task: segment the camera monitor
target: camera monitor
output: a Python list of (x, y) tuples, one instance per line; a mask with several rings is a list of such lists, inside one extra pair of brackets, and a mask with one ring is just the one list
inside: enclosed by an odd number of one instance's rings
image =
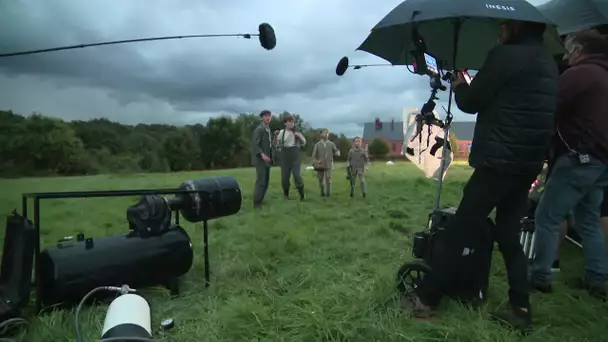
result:
[(437, 62), (436, 58), (430, 55), (431, 54), (424, 53), (424, 57), (427, 68), (428, 71), (433, 74), (439, 74), (439, 71)]

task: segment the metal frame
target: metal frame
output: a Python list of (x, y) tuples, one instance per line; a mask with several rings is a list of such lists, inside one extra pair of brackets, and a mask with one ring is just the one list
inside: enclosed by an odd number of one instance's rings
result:
[[(40, 269), (40, 260), (41, 248), (40, 233), (41, 229), (40, 218), (40, 204), (41, 200), (65, 199), (88, 198), (121, 197), (152, 195), (171, 195), (197, 193), (199, 190), (163, 189), (149, 189), (145, 190), (118, 190), (84, 191), (58, 192), (28, 193), (22, 194), (22, 214), (24, 218), (28, 219), (28, 204), (29, 200), (33, 200), (33, 224), (35, 228), (36, 236), (36, 241), (34, 261), (34, 281), (31, 285), (35, 286), (36, 300), (36, 309), (39, 313), (42, 308), (40, 296), (41, 292)], [(205, 219), (203, 222), (204, 256), (204, 261), (205, 287), (209, 287), (210, 281), (210, 273), (208, 243), (208, 223)], [(179, 210), (175, 210), (175, 224), (179, 226), (180, 220), (180, 215)]]
[[(522, 221), (522, 229), (520, 233), (520, 242), (527, 257), (529, 261), (534, 260), (536, 251), (535, 250), (535, 239), (536, 241), (534, 221), (525, 217)], [(572, 237), (567, 234), (564, 236), (565, 240), (582, 249), (583, 248), (582, 244), (573, 239)]]

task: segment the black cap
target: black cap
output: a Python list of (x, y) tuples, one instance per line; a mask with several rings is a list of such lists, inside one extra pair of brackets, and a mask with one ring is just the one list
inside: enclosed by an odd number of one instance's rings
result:
[(262, 110), (259, 115), (261, 116), (259, 117), (262, 117), (266, 115), (271, 115), (271, 112), (268, 110)]

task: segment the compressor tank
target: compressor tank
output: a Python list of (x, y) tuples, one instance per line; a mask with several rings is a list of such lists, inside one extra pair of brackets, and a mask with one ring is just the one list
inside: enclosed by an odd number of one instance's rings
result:
[(134, 294), (124, 294), (112, 301), (108, 308), (102, 331), (102, 339), (123, 337), (125, 341), (129, 341), (130, 337), (152, 338), (151, 319), (151, 313), (150, 306), (144, 298)]
[(175, 206), (187, 221), (192, 222), (200, 222), (228, 216), (238, 213), (240, 211), (242, 203), (242, 196), (238, 182), (234, 177), (228, 176), (218, 176), (185, 181), (179, 188), (180, 190), (191, 191), (197, 191), (195, 192), (178, 194), (170, 206)]
[(74, 243), (62, 244), (45, 249), (40, 255), (41, 275), (41, 301), (46, 306), (62, 303), (66, 305), (72, 305), (78, 303), (86, 293), (98, 286), (119, 286), (126, 284), (133, 288), (138, 288), (159, 285), (164, 285), (189, 271), (193, 262), (193, 253), (191, 241), (186, 231), (177, 225), (159, 234), (147, 237), (141, 237), (134, 232), (97, 238), (89, 238)]

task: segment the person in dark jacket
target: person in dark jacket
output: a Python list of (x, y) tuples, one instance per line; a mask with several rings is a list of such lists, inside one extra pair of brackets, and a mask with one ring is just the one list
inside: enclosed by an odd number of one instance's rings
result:
[(416, 295), (408, 297), (410, 306), (418, 316), (428, 316), (439, 302), (442, 293), (448, 290), (453, 279), (459, 279), (461, 270), (466, 269), (472, 255), (483, 248), (481, 236), (487, 235), (487, 217), (496, 207), (496, 227), (492, 234), (504, 256), (508, 277), (510, 306), (503, 311), (496, 312), (494, 316), (519, 328), (528, 329), (531, 325), (531, 317), (526, 257), (519, 241), (520, 221), (526, 210), (528, 191), (543, 167), (553, 129), (558, 85), (558, 70), (552, 56), (543, 46), (544, 24), (515, 21), (506, 21), (501, 26), (500, 44), (490, 51), (483, 66), (468, 86), (461, 74), (452, 83), (456, 105), (465, 113), (478, 114), (469, 160), (474, 171), (463, 191), (463, 197), (456, 213), (445, 230), (446, 236), (433, 247), (434, 252), (430, 262), (433, 270), (416, 289)]
[(574, 34), (566, 40), (567, 57), (570, 67), (561, 75), (558, 97), (558, 106), (556, 116), (557, 127), (552, 146), (554, 162), (545, 189), (545, 193), (538, 206), (535, 216), (536, 238), (536, 256), (533, 263), (530, 278), (533, 287), (542, 292), (552, 292), (550, 268), (556, 253), (559, 238), (558, 227), (569, 212), (573, 211), (577, 232), (581, 238), (585, 256), (585, 276), (581, 284), (592, 295), (606, 300), (606, 284), (608, 280), (608, 253), (601, 226), (600, 214), (604, 190), (608, 183), (608, 41), (599, 35), (590, 33)]
[(253, 203), (254, 209), (259, 209), (268, 189), (270, 174), (270, 167), (273, 161), (273, 156), (272, 154), (273, 146), (269, 124), (272, 117), (271, 111), (267, 110), (260, 111), (260, 117), (262, 118), (262, 122), (259, 126), (255, 128), (252, 134), (252, 148), (251, 155), (252, 165), (255, 166), (256, 174), (256, 178), (254, 188)]

